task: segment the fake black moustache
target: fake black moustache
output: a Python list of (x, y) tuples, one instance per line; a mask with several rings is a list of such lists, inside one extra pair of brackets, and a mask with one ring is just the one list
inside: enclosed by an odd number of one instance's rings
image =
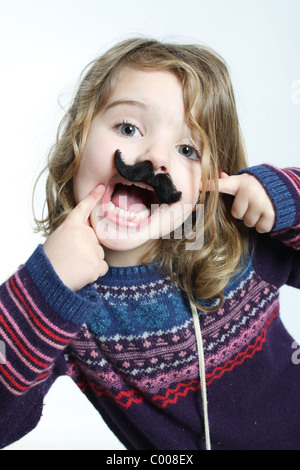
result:
[(115, 150), (114, 159), (115, 166), (120, 175), (127, 180), (133, 182), (144, 182), (153, 188), (155, 195), (159, 202), (169, 204), (177, 202), (181, 199), (182, 193), (177, 190), (169, 174), (167, 173), (161, 173), (155, 174), (153, 166), (150, 161), (146, 161), (138, 162), (133, 165), (127, 165), (124, 161), (120, 150)]

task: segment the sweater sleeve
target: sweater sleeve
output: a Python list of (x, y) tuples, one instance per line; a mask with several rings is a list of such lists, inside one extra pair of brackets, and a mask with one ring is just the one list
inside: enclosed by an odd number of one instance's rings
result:
[(254, 242), (253, 262), (256, 270), (264, 279), (278, 287), (285, 284), (300, 288), (300, 168), (294, 168), (278, 169), (273, 166), (265, 164), (252, 167), (243, 170), (238, 173), (248, 173), (254, 176), (261, 182), (272, 201), (274, 206), (276, 215), (275, 224), (270, 234), (259, 235), (256, 231), (253, 236)]
[(36, 426), (41, 416), (44, 396), (58, 376), (63, 374), (65, 369), (64, 354), (65, 349), (80, 329), (81, 325), (90, 315), (98, 301), (92, 287), (88, 286), (78, 293), (71, 292), (59, 279), (40, 245), (25, 264), (0, 287), (0, 448), (5, 447), (25, 435)]

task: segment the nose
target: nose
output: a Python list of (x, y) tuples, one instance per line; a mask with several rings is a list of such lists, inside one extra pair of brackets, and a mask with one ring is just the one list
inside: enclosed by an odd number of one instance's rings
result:
[(146, 150), (140, 154), (141, 155), (137, 158), (137, 162), (142, 161), (148, 161), (152, 164), (155, 174), (162, 173), (166, 173), (170, 172), (170, 155), (168, 147), (164, 144), (160, 142), (157, 142), (146, 148)]
[(154, 192), (159, 202), (168, 204), (179, 201), (181, 199), (182, 193), (177, 190), (171, 178), (170, 174), (164, 174), (163, 170), (167, 168), (163, 165), (160, 165), (159, 169), (156, 168), (157, 173), (155, 175), (155, 170), (152, 161), (145, 159), (137, 161), (131, 165), (126, 164), (119, 149), (116, 149), (114, 156), (114, 161), (116, 169), (120, 175), (129, 181), (137, 182), (141, 182), (143, 181), (151, 186), (154, 190)]

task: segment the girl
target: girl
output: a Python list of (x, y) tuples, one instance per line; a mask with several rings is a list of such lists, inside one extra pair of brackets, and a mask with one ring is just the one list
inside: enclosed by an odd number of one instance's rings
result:
[[(37, 224), (47, 237), (25, 264), (0, 288), (0, 332), (6, 353), (0, 365), (0, 443), (3, 448), (36, 427), (41, 415), (44, 397), (56, 378), (63, 374), (70, 376), (92, 403), (127, 449), (300, 449), (299, 404), (300, 369), (292, 360), (292, 340), (279, 319), (278, 288), (285, 283), (300, 288), (299, 236), (300, 218), (299, 187), (300, 171), (294, 168), (280, 170), (268, 165), (247, 167), (230, 78), (223, 60), (213, 51), (199, 46), (166, 44), (154, 40), (132, 39), (116, 45), (88, 68), (71, 107), (65, 117), (48, 165), (47, 194), (48, 215)], [(153, 176), (170, 178), (180, 197), (176, 202), (162, 203), (149, 182), (126, 179), (118, 170), (116, 155), (126, 168), (147, 167)], [(195, 209), (204, 205), (204, 217)], [(192, 230), (184, 230), (189, 219)]]

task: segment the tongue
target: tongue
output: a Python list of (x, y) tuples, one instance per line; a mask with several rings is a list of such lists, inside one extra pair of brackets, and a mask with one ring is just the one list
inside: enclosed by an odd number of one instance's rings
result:
[(112, 197), (112, 201), (115, 206), (125, 210), (130, 211), (135, 213), (143, 211), (148, 207), (144, 204), (145, 198), (145, 192), (148, 190), (144, 190), (133, 185), (132, 186), (128, 186), (117, 184), (114, 192)]

